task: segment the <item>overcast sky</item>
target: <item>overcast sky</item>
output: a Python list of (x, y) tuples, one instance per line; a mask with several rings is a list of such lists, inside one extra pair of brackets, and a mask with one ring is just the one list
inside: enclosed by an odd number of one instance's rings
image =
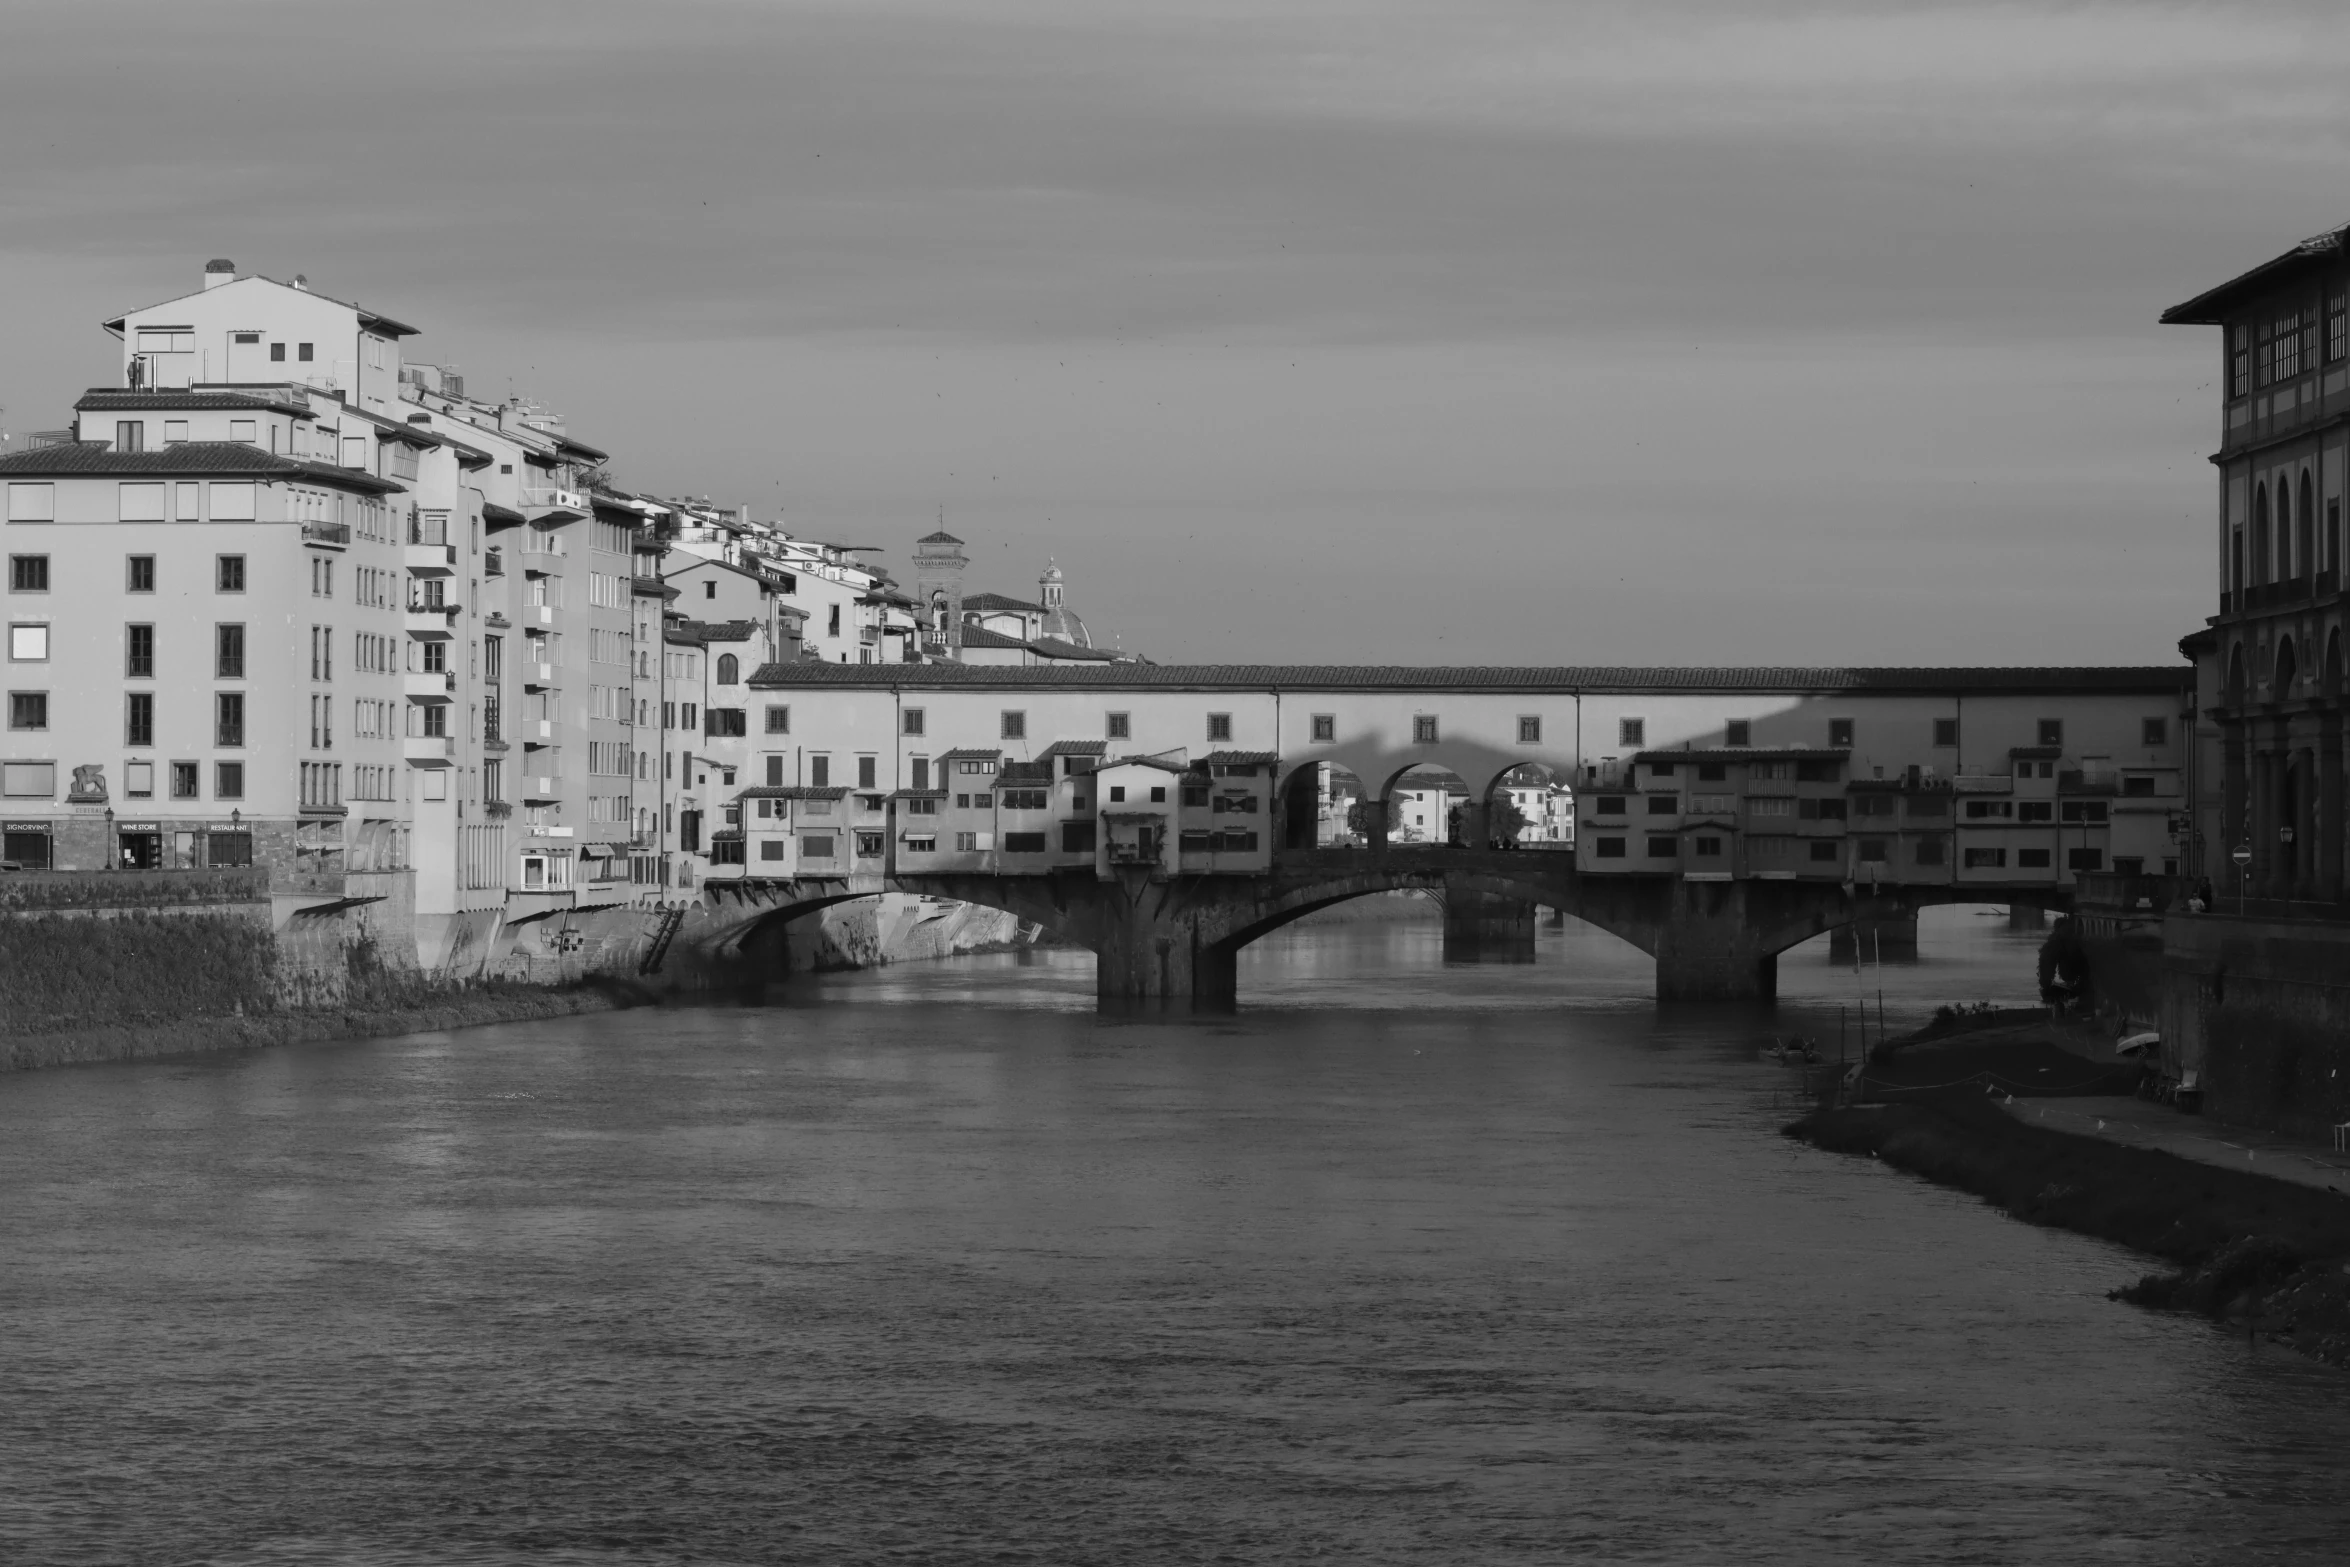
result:
[(941, 509), (975, 556), (975, 585), (1026, 594), (1053, 555), (1092, 624), (1165, 662), (2165, 662), (2212, 606), (2216, 329), (2158, 327), (2160, 310), (2349, 217), (2339, 7), (1484, 3), (1274, 0), (534, 4), (12, 4), (0, 65), (0, 400), (11, 432), (62, 425), (75, 392), (119, 373), (99, 319), (194, 288), (207, 258), (312, 283), (423, 328), (407, 351), (563, 411), (629, 488), (743, 503), (805, 535), (886, 546), (897, 570)]

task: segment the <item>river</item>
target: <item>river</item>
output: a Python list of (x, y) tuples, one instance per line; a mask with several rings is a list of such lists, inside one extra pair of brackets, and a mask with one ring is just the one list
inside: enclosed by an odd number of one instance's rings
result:
[[(1645, 959), (1583, 926), (1544, 930), (1532, 966), (1445, 967), (1430, 923), (1293, 927), (1246, 956), (1238, 1015), (1194, 1020), (1097, 1017), (1086, 954), (1048, 951), (792, 980), (768, 1007), (679, 1009), (0, 1079), (0, 1562), (35, 1564), (1290, 1563), (2338, 1563), (2350, 1555), (2350, 1380), (2283, 1351), (2104, 1298), (2148, 1263), (2113, 1246), (2015, 1224), (1972, 1199), (1784, 1140), (1791, 1079), (1756, 1050), (1770, 1027), (1835, 1035), (1837, 1006), (1878, 988), (1813, 945), (1783, 959), (1780, 1013), (1654, 1007)], [(1945, 1000), (2026, 998), (2033, 941), (1969, 911), (1936, 911), (1919, 961), (1882, 970), (1895, 1029)]]

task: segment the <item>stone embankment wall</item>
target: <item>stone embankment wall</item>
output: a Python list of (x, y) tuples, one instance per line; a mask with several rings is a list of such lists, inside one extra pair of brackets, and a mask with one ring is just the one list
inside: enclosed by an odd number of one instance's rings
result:
[[(292, 1038), (360, 1035), (555, 1014), (730, 982), (691, 959), (700, 907), (689, 916), (660, 975), (637, 973), (662, 911), (638, 906), (552, 910), (509, 921), (502, 910), (480, 911), (420, 932), (407, 873), (352, 873), (330, 895), (313, 886), (287, 893), (264, 867), (217, 870), (37, 872), (0, 876), (0, 1068), (228, 1048)], [(838, 906), (796, 923), (768, 960), (778, 971), (858, 967), (1018, 944), (1035, 936), (1011, 916), (980, 908), (891, 895)]]
[(2161, 1016), (2166, 1068), (2175, 1074), (2197, 1073), (2207, 1111), (2218, 1118), (2313, 1139), (2327, 1137), (2332, 1126), (2350, 1119), (2350, 924), (2212, 914), (2173, 914), (2162, 924), (2163, 978)]

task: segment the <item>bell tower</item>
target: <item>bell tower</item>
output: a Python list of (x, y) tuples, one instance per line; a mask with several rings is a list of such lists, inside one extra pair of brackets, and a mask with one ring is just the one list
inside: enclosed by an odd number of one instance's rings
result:
[(929, 620), (925, 635), (926, 649), (937, 655), (959, 660), (962, 644), (963, 574), (970, 561), (963, 552), (963, 542), (941, 528), (916, 542), (915, 558), (917, 596)]

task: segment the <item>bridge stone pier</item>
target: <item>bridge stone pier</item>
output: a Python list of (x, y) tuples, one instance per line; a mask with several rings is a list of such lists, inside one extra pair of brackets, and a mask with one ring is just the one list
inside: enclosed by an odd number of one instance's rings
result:
[(1085, 871), (1045, 875), (931, 874), (716, 883), (707, 888), (706, 916), (685, 939), (695, 951), (684, 968), (711, 984), (754, 982), (774, 963), (782, 924), (848, 898), (895, 890), (960, 900), (1011, 911), (1096, 954), (1098, 996), (1105, 1005), (1185, 1001), (1219, 1008), (1236, 1003), (1238, 956), (1251, 942), (1304, 915), (1359, 896), (1400, 889), (1434, 891), (1448, 912), (1448, 956), (1455, 908), (1472, 944), (1492, 940), (1514, 953), (1522, 928), (1529, 949), (1536, 906), (1554, 907), (1617, 935), (1654, 957), (1659, 1002), (1755, 1001), (1775, 998), (1778, 954), (1812, 937), (1856, 923), (1911, 921), (1921, 905), (1952, 900), (1949, 889), (1903, 888), (1877, 892), (1822, 883), (1580, 875), (1566, 854), (1415, 847), (1387, 852), (1339, 849), (1284, 851), (1264, 877), (1172, 876), (1141, 867), (1117, 870), (1108, 880)]

